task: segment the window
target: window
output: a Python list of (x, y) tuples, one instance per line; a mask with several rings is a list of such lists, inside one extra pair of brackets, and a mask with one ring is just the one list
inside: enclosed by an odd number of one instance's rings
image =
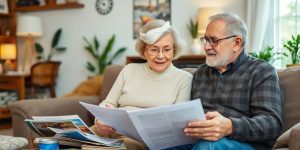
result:
[[(284, 43), (294, 35), (294, 36), (300, 33), (300, 0), (277, 0), (277, 12), (278, 16), (277, 25), (277, 35), (274, 46), (282, 52), (284, 51), (283, 46)], [(281, 66), (281, 67), (290, 62), (291, 61), (285, 58), (280, 62)]]

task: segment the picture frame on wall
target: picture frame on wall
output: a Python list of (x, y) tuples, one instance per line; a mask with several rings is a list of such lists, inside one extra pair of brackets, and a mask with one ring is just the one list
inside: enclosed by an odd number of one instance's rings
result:
[(144, 25), (150, 21), (154, 19), (160, 19), (171, 22), (171, 1), (169, 0), (133, 0), (133, 37), (135, 40), (138, 36), (140, 28)]
[(9, 0), (0, 0), (0, 14), (9, 14), (8, 1)]

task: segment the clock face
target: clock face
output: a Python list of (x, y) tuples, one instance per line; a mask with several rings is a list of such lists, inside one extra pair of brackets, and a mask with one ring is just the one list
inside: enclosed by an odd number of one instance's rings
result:
[(112, 9), (113, 5), (113, 0), (97, 0), (96, 3), (96, 9), (99, 14), (104, 15), (108, 14)]

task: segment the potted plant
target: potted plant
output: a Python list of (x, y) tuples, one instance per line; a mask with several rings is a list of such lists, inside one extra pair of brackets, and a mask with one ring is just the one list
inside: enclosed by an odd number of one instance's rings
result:
[(290, 54), (285, 54), (290, 57), (291, 63), (292, 64), (288, 64), (287, 67), (296, 66), (300, 66), (300, 34), (297, 34), (297, 35), (295, 38), (292, 34), (292, 38), (285, 43), (284, 43), (283, 47), (284, 46), (289, 53)]
[(42, 60), (51, 61), (53, 54), (60, 53), (66, 51), (66, 47), (58, 46), (59, 41), (62, 33), (62, 29), (60, 27), (55, 33), (52, 39), (51, 46), (51, 48), (46, 58), (45, 58), (44, 54), (44, 50), (43, 46), (39, 43), (35, 43), (35, 49), (38, 55), (37, 58), (38, 60)]
[(249, 55), (255, 58), (257, 58), (265, 61), (271, 64), (276, 60), (280, 58), (278, 57), (276, 58), (275, 56), (279, 53), (274, 53), (273, 50), (274, 47), (268, 46), (266, 46), (263, 50), (255, 53), (249, 53)]
[(96, 65), (95, 65), (89, 61), (87, 62), (86, 67), (87, 70), (96, 75), (100, 75), (103, 74), (104, 70), (107, 65), (112, 64), (112, 61), (125, 51), (128, 48), (123, 47), (119, 48), (109, 59), (109, 53), (112, 52), (113, 46), (115, 42), (115, 35), (113, 35), (109, 40), (106, 45), (102, 52), (99, 51), (100, 45), (98, 38), (95, 36), (93, 40), (94, 41), (90, 41), (85, 37), (83, 37), (84, 40), (86, 45), (85, 46), (85, 50), (89, 52), (92, 56), (96, 62)]
[(191, 18), (190, 21), (187, 27), (188, 27), (188, 29), (193, 39), (193, 44), (191, 45), (191, 49), (194, 54), (200, 54), (201, 50), (201, 46), (199, 42), (198, 35), (198, 22), (196, 21), (194, 22)]

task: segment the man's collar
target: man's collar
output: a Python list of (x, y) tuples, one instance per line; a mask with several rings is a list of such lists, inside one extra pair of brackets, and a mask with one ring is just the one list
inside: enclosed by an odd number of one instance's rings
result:
[[(234, 62), (228, 64), (227, 66), (227, 70), (222, 73), (224, 73), (229, 71), (233, 71), (237, 69), (240, 65), (244, 63), (247, 58), (247, 53), (246, 55), (245, 50), (243, 50)], [(209, 67), (213, 70), (211, 71), (215, 71), (219, 72), (218, 69), (217, 69), (213, 67)]]

